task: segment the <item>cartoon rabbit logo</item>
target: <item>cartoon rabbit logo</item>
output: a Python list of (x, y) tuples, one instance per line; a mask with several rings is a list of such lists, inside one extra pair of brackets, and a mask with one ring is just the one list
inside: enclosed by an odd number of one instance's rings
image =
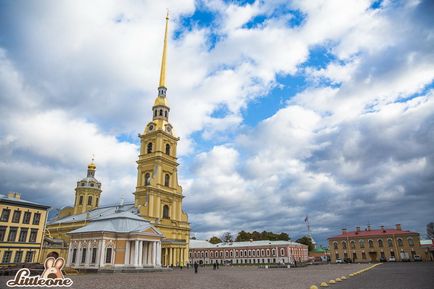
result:
[(63, 258), (60, 257), (56, 259), (52, 257), (48, 257), (45, 261), (44, 265), (45, 269), (41, 276), (42, 278), (47, 279), (63, 279), (64, 277), (61, 271), (63, 267), (65, 262)]

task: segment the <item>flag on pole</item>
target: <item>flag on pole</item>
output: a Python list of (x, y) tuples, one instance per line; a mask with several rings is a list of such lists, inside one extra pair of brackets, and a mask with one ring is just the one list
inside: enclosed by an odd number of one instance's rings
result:
[(308, 222), (308, 215), (306, 215), (304, 222), (306, 222), (304, 223)]

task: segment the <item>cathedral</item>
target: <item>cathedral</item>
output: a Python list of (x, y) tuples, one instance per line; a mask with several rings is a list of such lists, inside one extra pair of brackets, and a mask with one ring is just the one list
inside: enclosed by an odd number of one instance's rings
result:
[[(137, 182), (134, 194), (134, 203), (122, 203), (111, 206), (99, 206), (102, 189), (102, 185), (96, 178), (96, 166), (93, 160), (88, 166), (87, 176), (78, 182), (75, 191), (74, 207), (66, 207), (59, 211), (58, 215), (47, 223), (47, 235), (43, 250), (45, 255), (55, 255), (74, 260), (75, 267), (80, 268), (80, 257), (89, 265), (89, 257), (83, 257), (82, 248), (73, 246), (85, 231), (87, 237), (101, 236), (104, 232), (91, 223), (103, 222), (108, 228), (115, 228), (114, 224), (133, 221), (143, 227), (133, 229), (146, 235), (152, 232), (153, 247), (136, 247), (134, 252), (144, 252), (142, 248), (158, 248), (160, 256), (155, 255), (152, 260), (159, 260), (152, 265), (159, 266), (184, 266), (188, 261), (188, 250), (190, 227), (187, 214), (182, 210), (182, 187), (178, 184), (177, 165), (177, 144), (179, 140), (174, 131), (169, 121), (170, 108), (167, 100), (166, 73), (168, 25), (169, 19), (167, 15), (166, 22), (158, 93), (152, 108), (152, 120), (146, 124), (143, 133), (139, 134), (140, 142), (140, 150), (137, 165)], [(97, 249), (98, 255), (101, 259), (112, 263), (103, 262), (105, 267), (110, 266), (121, 266), (124, 261), (131, 260), (142, 260), (143, 256), (118, 256), (113, 255), (114, 261), (100, 254)], [(128, 246), (110, 249), (106, 248), (106, 252), (131, 252), (132, 248)], [(116, 244), (114, 240), (121, 238), (125, 239), (125, 232), (113, 232), (111, 245)], [(148, 240), (138, 239), (130, 243), (132, 247), (136, 244), (145, 244)], [(132, 232), (126, 234), (131, 237)]]

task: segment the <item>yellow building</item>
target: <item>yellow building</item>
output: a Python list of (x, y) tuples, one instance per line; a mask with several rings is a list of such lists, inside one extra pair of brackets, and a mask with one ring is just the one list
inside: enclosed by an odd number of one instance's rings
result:
[(348, 231), (344, 228), (341, 234), (328, 239), (331, 261), (334, 263), (339, 259), (343, 261), (349, 259), (353, 262), (363, 262), (406, 261), (425, 260), (425, 256), (420, 244), (420, 237), (418, 233), (406, 230), (402, 230), (401, 225), (397, 224), (395, 228), (386, 228), (382, 226), (378, 229), (372, 229), (369, 225), (364, 231), (357, 227), (355, 231)]
[(21, 199), (20, 193), (8, 193), (8, 196), (0, 195), (0, 260), (2, 265), (10, 265), (10, 263), (34, 262), (38, 262), (40, 255), (45, 226), (47, 218), (47, 211), (49, 206), (39, 204)]
[(153, 118), (146, 126), (143, 134), (139, 135), (141, 143), (139, 159), (137, 162), (138, 166), (137, 185), (135, 193), (135, 205), (139, 210), (141, 216), (150, 221), (165, 235), (162, 245), (162, 265), (184, 265), (188, 260), (188, 247), (190, 228), (187, 215), (182, 209), (182, 187), (178, 184), (177, 165), (177, 143), (179, 139), (175, 134), (172, 126), (169, 121), (169, 114), (170, 110), (166, 95), (166, 66), (167, 44), (168, 17), (166, 17), (166, 25), (158, 95), (152, 108)]
[[(153, 119), (145, 126), (143, 134), (139, 134), (141, 144), (137, 166), (138, 170), (134, 204), (126, 204), (111, 206), (99, 207), (100, 196), (102, 191), (101, 184), (95, 178), (96, 165), (92, 162), (88, 167), (88, 173), (86, 178), (77, 182), (74, 207), (67, 207), (61, 210), (57, 218), (49, 222), (47, 226), (50, 238), (63, 240), (69, 244), (70, 240), (69, 232), (80, 228), (104, 215), (108, 215), (121, 211), (136, 214), (148, 221), (162, 233), (164, 237), (161, 243), (161, 265), (168, 266), (185, 265), (188, 261), (188, 248), (190, 229), (187, 215), (182, 209), (182, 187), (178, 184), (177, 165), (177, 143), (179, 139), (175, 134), (172, 126), (169, 122), (169, 114), (170, 110), (166, 96), (166, 68), (168, 20), (166, 16), (166, 24), (158, 94), (152, 107)], [(67, 258), (67, 250), (56, 250), (61, 257)], [(45, 253), (52, 249), (47, 247)]]

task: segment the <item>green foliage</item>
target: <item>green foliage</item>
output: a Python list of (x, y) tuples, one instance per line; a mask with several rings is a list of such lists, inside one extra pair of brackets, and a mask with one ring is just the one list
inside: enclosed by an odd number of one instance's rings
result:
[(298, 243), (303, 244), (308, 246), (308, 250), (311, 251), (314, 249), (314, 246), (313, 246), (311, 238), (309, 236), (305, 236), (301, 238), (296, 241)]
[(191, 240), (196, 240), (196, 237), (192, 236), (194, 237), (190, 237)]
[(279, 240), (284, 241), (289, 241), (290, 239), (289, 235), (286, 233), (274, 234), (276, 233), (264, 231), (262, 232), (255, 231), (251, 232), (245, 232), (244, 230), (239, 232), (237, 236), (235, 241), (239, 242), (243, 241), (247, 241), (251, 240), (255, 241), (262, 240), (270, 240), (275, 241)]
[(222, 241), (221, 239), (215, 236), (214, 236), (210, 238), (209, 241), (210, 243), (215, 244), (221, 243)]
[(233, 237), (231, 233), (230, 232), (226, 232), (221, 236), (221, 240), (224, 242), (229, 242), (233, 241)]

